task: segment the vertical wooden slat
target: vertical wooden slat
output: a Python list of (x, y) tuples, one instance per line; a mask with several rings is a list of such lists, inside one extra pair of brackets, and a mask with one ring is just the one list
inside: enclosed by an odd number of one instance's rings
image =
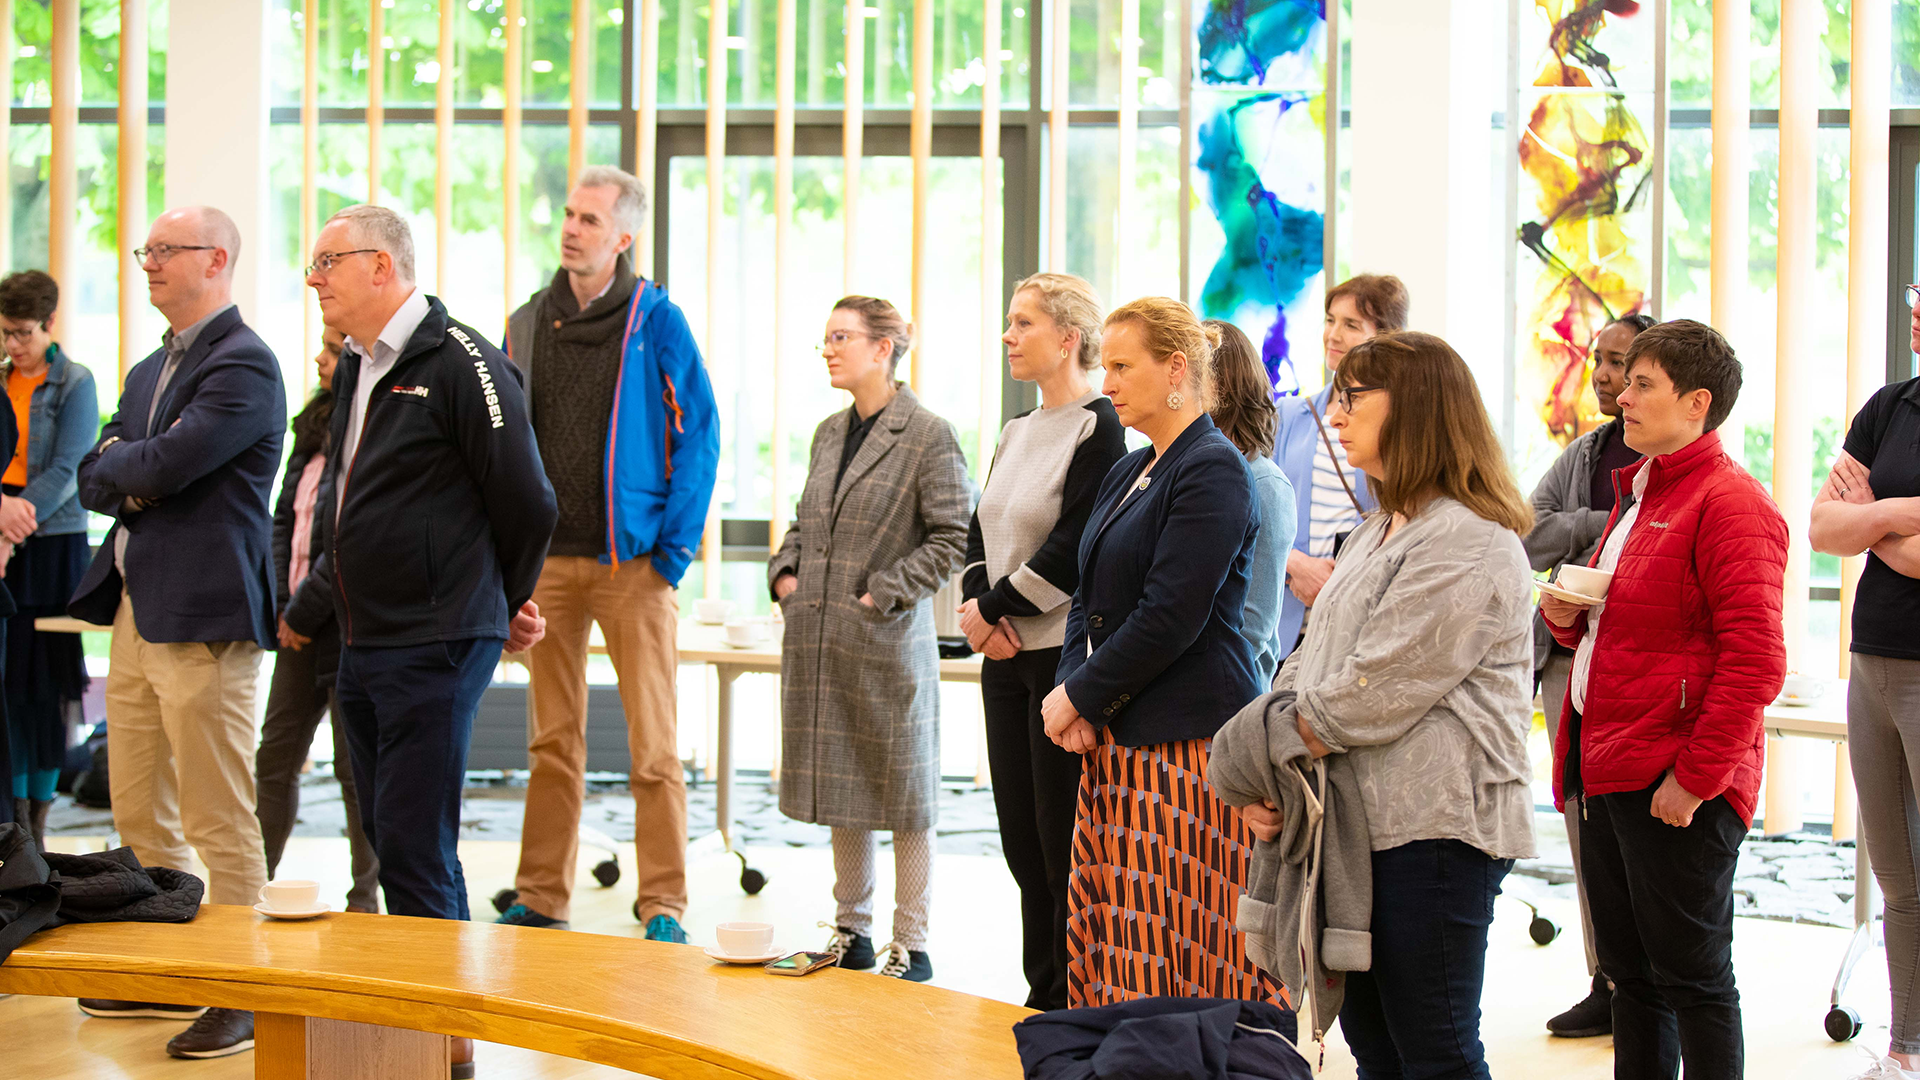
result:
[[(710, 4), (706, 66), (706, 177), (707, 181), (706, 318), (705, 355), (710, 366), (718, 361), (721, 321), (721, 293), (720, 254), (724, 204), (725, 149), (727, 90), (727, 56), (726, 41), (730, 0), (709, 0)], [(720, 509), (717, 499), (710, 507), (703, 543), (704, 561), (704, 595), (712, 599), (721, 596), (721, 558)]]
[[(1886, 305), (1897, 300), (1887, 296), (1889, 139), (1891, 64), (1888, 42), (1892, 40), (1890, 7), (1882, 2), (1852, 4), (1849, 215), (1848, 220), (1848, 318), (1845, 420), (1848, 424), (1884, 380), (1887, 330)], [(1839, 622), (1838, 672), (1842, 678), (1849, 676), (1851, 616), (1864, 555), (1841, 560), (1841, 610)]]
[(1654, 0), (1654, 106), (1651, 169), (1653, 196), (1651, 200), (1651, 233), (1653, 240), (1651, 256), (1648, 295), (1651, 315), (1658, 320), (1664, 307), (1664, 286), (1667, 246), (1665, 240), (1665, 222), (1667, 195), (1667, 145), (1669, 122), (1668, 32), (1670, 0)]
[(79, 0), (51, 0), (50, 86), (51, 145), (49, 167), (48, 273), (65, 289), (74, 291), (79, 283), (70, 278), (73, 261), (77, 207), (77, 179), (76, 146), (78, 126), (79, 68)]
[(844, 236), (843, 292), (854, 293), (857, 274), (858, 204), (863, 147), (863, 116), (865, 92), (864, 53), (865, 0), (847, 0), (846, 9), (844, 106), (843, 111), (843, 189), (842, 212)]
[(1140, 0), (1120, 0), (1120, 25), (1118, 37), (1119, 74), (1118, 83), (1116, 198), (1112, 229), (1114, 257), (1113, 302), (1120, 303), (1135, 295), (1131, 280), (1132, 237), (1136, 234), (1134, 197), (1137, 169), (1139, 36)]
[[(12, 0), (0, 0), (0, 169), (10, 174), (11, 157), (10, 136), (13, 95), (13, 67), (14, 45)], [(13, 264), (12, 237), (12, 184), (8, 181), (0, 181), (0, 272), (11, 271)]]
[(381, 138), (384, 121), (384, 75), (386, 52), (384, 46), (384, 9), (382, 0), (369, 0), (367, 56), (368, 66), (366, 78), (367, 96), (366, 114), (368, 139), (367, 203), (377, 205), (380, 201), (380, 180), (382, 157)]
[[(1779, 40), (1781, 48), (1777, 249), (1776, 276), (1778, 296), (1797, 300), (1777, 305), (1773, 452), (1773, 496), (1787, 522), (1790, 538), (1784, 586), (1784, 625), (1788, 671), (1800, 671), (1808, 662), (1803, 652), (1809, 606), (1808, 589), (1810, 554), (1806, 534), (1811, 505), (1812, 412), (1807, 377), (1814, 359), (1812, 312), (1802, 300), (1815, 293), (1817, 159), (1818, 57), (1825, 17), (1819, 0), (1782, 0)], [(1796, 831), (1801, 823), (1795, 750), (1783, 740), (1769, 740), (1764, 811), (1767, 835)]]
[(1323, 231), (1322, 235), (1323, 291), (1336, 283), (1338, 190), (1338, 139), (1341, 111), (1340, 48), (1340, 3), (1336, 0), (1325, 5), (1325, 52), (1323, 128)]
[(593, 79), (591, 54), (592, 38), (592, 15), (591, 0), (573, 0), (569, 87), (569, 130), (568, 183), (569, 191), (576, 184), (586, 162), (588, 108)]
[(654, 277), (654, 205), (656, 201), (655, 180), (657, 141), (660, 0), (639, 0), (640, 21), (638, 66), (639, 90), (637, 106), (634, 173), (649, 192), (649, 205), (634, 244), (634, 268), (642, 278)]
[(913, 205), (911, 242), (910, 299), (915, 341), (909, 374), (910, 386), (921, 394), (932, 321), (926, 291), (928, 264), (928, 227), (930, 208), (931, 129), (933, 86), (933, 0), (914, 0), (913, 17), (912, 78), (913, 96), (910, 130)]
[(1749, 57), (1751, 26), (1751, 0), (1714, 0), (1712, 15), (1711, 205), (1710, 218), (1710, 318), (1713, 325), (1740, 345), (1742, 298), (1746, 288), (1748, 253), (1749, 112), (1750, 108)]
[(1044, 264), (1053, 272), (1065, 272), (1066, 226), (1066, 185), (1069, 79), (1070, 0), (1046, 0), (1051, 9), (1049, 114), (1048, 121), (1047, 217), (1047, 250)]
[(147, 0), (122, 0), (118, 70), (117, 230), (115, 248), (119, 265), (118, 284), (119, 381), (123, 384), (128, 371), (141, 357), (137, 331), (146, 298), (144, 275), (130, 253), (144, 235), (146, 211), (148, 76), (147, 47)]
[(502, 229), (504, 264), (503, 271), (505, 311), (512, 312), (516, 306), (515, 264), (519, 229), (519, 204), (522, 103), (522, 0), (505, 0), (505, 53), (502, 112), (504, 146), (503, 169), (503, 214)]
[[(303, 0), (303, 72), (301, 105), (302, 153), (299, 265), (306, 266), (310, 259), (318, 226), (317, 180), (318, 148), (318, 0)], [(312, 290), (303, 288), (303, 349), (309, 356), (317, 351), (320, 332), (317, 298)], [(302, 364), (303, 391), (310, 389), (311, 368)]]
[(978, 430), (977, 479), (984, 482), (996, 442), (1001, 412), (1001, 351), (997, 341), (1000, 333), (1003, 268), (998, 257), (1002, 197), (999, 163), (1002, 62), (1001, 0), (983, 0), (983, 49), (986, 69), (982, 90), (980, 146), (981, 173), (980, 315), (984, 346), (979, 363), (980, 422)]
[(1178, 82), (1180, 135), (1179, 190), (1177, 212), (1179, 253), (1178, 258), (1180, 296), (1183, 302), (1194, 305), (1191, 267), (1194, 143), (1192, 94), (1193, 88), (1193, 5), (1182, 3), (1178, 5), (1180, 34)]
[(436, 86), (435, 109), (435, 217), (436, 293), (444, 298), (450, 282), (449, 263), (449, 244), (452, 231), (451, 219), (452, 185), (451, 163), (453, 135), (454, 67), (454, 6), (457, 0), (438, 0), (439, 27), (436, 53), (439, 75)]
[(797, 29), (796, 0), (777, 0), (774, 150), (774, 272), (773, 307), (771, 503), (769, 529), (769, 550), (777, 550), (783, 535), (782, 523), (787, 520), (786, 471), (788, 428), (783, 389), (786, 355), (789, 349), (786, 312), (791, 231), (794, 200), (794, 153)]

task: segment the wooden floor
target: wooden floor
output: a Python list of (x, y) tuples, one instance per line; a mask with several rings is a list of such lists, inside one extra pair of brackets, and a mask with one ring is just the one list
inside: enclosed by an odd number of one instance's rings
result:
[[(1741, 919), (1736, 929), (1736, 969), (1743, 989), (1750, 1079), (1839, 1080), (1863, 1072), (1867, 1059), (1859, 1049), (1826, 1041), (1820, 1027), (1845, 931)], [(1527, 938), (1528, 910), (1506, 899), (1497, 906), (1485, 996), (1483, 1029), (1493, 1076), (1599, 1080), (1611, 1076), (1610, 1040), (1555, 1040), (1545, 1034), (1542, 1021), (1582, 995), (1586, 982), (1579, 940), (1570, 933), (1543, 949)], [(0, 998), (0, 1075), (38, 1080), (245, 1080), (253, 1075), (252, 1054), (203, 1063), (175, 1061), (164, 1054), (164, 1042), (183, 1025), (159, 1021), (88, 1020), (68, 999)], [(930, 947), (938, 985), (1018, 1003), (1026, 991), (1019, 973), (1018, 896), (1000, 859), (944, 855), (937, 860)], [(753, 849), (750, 861), (772, 878), (760, 897), (745, 897), (737, 887), (738, 862), (719, 854), (697, 855), (689, 869), (692, 906), (685, 923), (695, 942), (710, 943), (715, 922), (755, 918), (776, 924), (778, 947), (818, 948), (826, 935), (814, 923), (832, 916), (830, 855), (826, 849)], [(477, 1056), (481, 1080), (552, 1080), (630, 1076), (625, 1072), (503, 1046), (481, 1045)], [(594, 889), (586, 868), (600, 856), (584, 852), (573, 925), (583, 931), (638, 937), (627, 888)], [(492, 916), (486, 897), (512, 880), (518, 845), (506, 842), (469, 842), (460, 846), (476, 917)], [(344, 840), (291, 840), (281, 874), (318, 878), (335, 904), (347, 885)], [(1884, 958), (1877, 950), (1864, 959), (1848, 996), (1870, 1025), (1859, 1044), (1885, 1050), (1887, 1006)], [(890, 859), (881, 859), (877, 937), (884, 941), (892, 885)], [(1353, 1077), (1353, 1064), (1335, 1032), (1329, 1047), (1326, 1077)], [(1567, 926), (1574, 914), (1548, 903), (1546, 913)], [(86, 842), (67, 839), (60, 848), (80, 851)], [(886, 1037), (876, 1017), (874, 1038)]]

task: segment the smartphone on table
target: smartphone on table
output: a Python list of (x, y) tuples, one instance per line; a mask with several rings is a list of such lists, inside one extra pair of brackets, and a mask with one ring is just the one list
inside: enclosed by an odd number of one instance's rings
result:
[(837, 964), (836, 954), (828, 952), (799, 951), (780, 958), (764, 965), (765, 970), (776, 975), (799, 976)]

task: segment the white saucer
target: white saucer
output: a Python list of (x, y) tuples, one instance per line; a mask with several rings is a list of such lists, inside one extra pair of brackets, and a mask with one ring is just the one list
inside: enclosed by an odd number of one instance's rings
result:
[(727, 963), (736, 964), (762, 964), (778, 959), (786, 953), (780, 950), (774, 950), (763, 955), (745, 956), (738, 956), (722, 952), (717, 945), (705, 946), (703, 950), (710, 958)]
[(1593, 597), (1578, 593), (1554, 583), (1536, 581), (1536, 586), (1541, 592), (1572, 603), (1590, 607), (1604, 603), (1603, 598)]
[(758, 648), (766, 644), (765, 640), (758, 641), (748, 644), (739, 644), (728, 640), (723, 643), (730, 648), (743, 651)]
[(277, 919), (288, 920), (299, 920), (310, 919), (328, 913), (332, 910), (330, 906), (324, 903), (313, 909), (291, 911), (271, 908), (263, 902), (253, 905), (253, 909), (259, 914)]

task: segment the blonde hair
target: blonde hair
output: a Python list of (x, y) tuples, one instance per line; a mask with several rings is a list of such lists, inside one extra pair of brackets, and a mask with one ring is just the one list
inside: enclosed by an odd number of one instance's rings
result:
[(1104, 326), (1110, 328), (1121, 323), (1131, 323), (1139, 327), (1145, 336), (1147, 349), (1156, 361), (1164, 363), (1176, 352), (1185, 356), (1188, 369), (1188, 385), (1197, 407), (1203, 411), (1209, 410), (1213, 384), (1213, 352), (1221, 340), (1218, 328), (1204, 326), (1194, 311), (1185, 304), (1167, 297), (1145, 297), (1125, 304), (1108, 314)]
[(867, 331), (877, 340), (888, 340), (893, 343), (889, 359), (889, 371), (894, 370), (903, 356), (913, 345), (912, 327), (893, 304), (880, 298), (858, 295), (848, 295), (835, 302), (834, 310), (847, 309), (859, 315)]
[(1463, 359), (1443, 340), (1427, 333), (1403, 331), (1381, 334), (1354, 347), (1342, 361), (1333, 379), (1337, 388), (1368, 386), (1386, 390), (1391, 406), (1378, 437), (1384, 476), (1368, 479), (1382, 510), (1414, 516), (1436, 495), (1451, 497), (1482, 517), (1524, 537), (1532, 530), (1533, 507), (1517, 486), (1473, 376)]
[(1062, 332), (1078, 331), (1080, 335), (1078, 361), (1083, 369), (1090, 370), (1099, 366), (1102, 325), (1100, 301), (1091, 284), (1078, 276), (1062, 273), (1042, 272), (1028, 276), (1016, 284), (1013, 291), (1016, 296), (1022, 291), (1033, 290), (1037, 295), (1039, 305)]

